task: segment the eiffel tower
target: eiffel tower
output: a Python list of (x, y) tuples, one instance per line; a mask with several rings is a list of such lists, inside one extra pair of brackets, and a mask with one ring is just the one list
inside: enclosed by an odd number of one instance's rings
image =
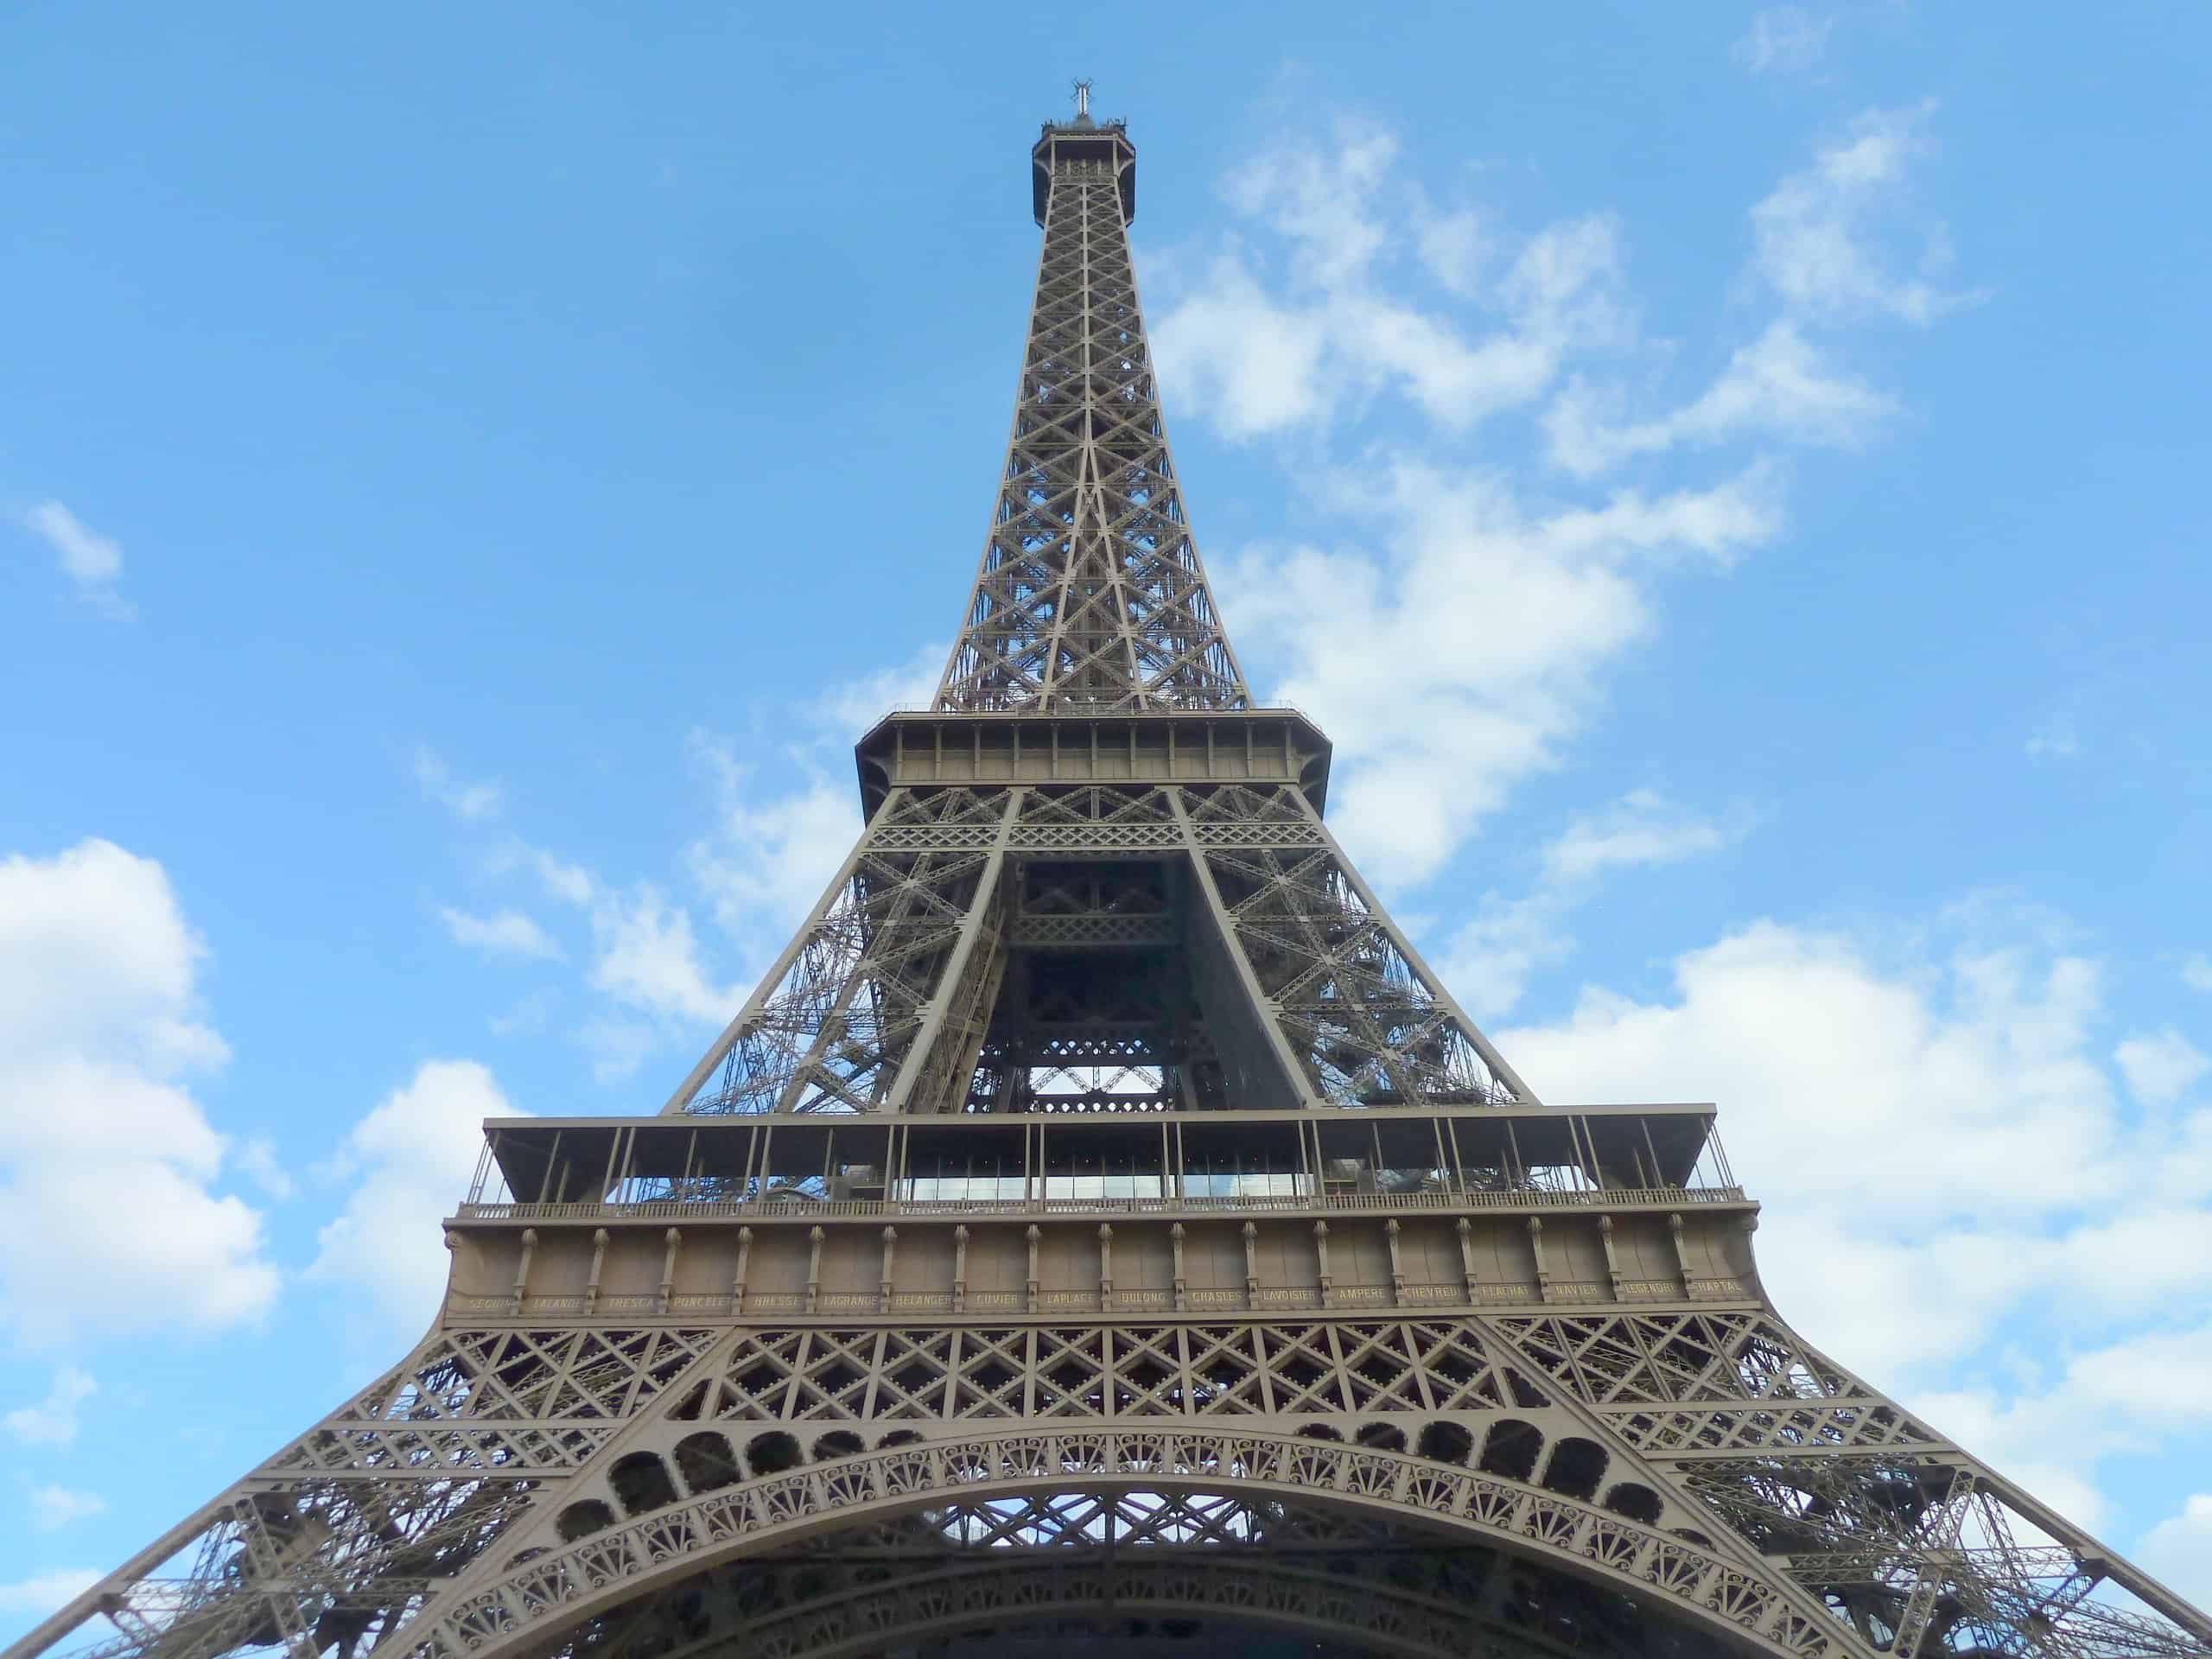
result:
[(1012, 436), (967, 616), (931, 709), (888, 715), (857, 744), (861, 838), (766, 980), (658, 1116), (499, 1121), (448, 1232), (450, 1286), (433, 1327), (399, 1364), (130, 1560), (12, 1650), (92, 1659), (408, 1655), (416, 1659), (1007, 1654), (1828, 1656), (2212, 1655), (2211, 1621), (1792, 1332), (1764, 1294), (1751, 1258), (1755, 1217), (1701, 1105), (1546, 1106), (1473, 1026), (1347, 860), (1324, 821), (1331, 746), (1300, 713), (1255, 702), (1207, 588), (1167, 445), (1128, 248), (1135, 155), (1122, 124), (1095, 120), (1084, 99), (1032, 151), (1042, 251)]

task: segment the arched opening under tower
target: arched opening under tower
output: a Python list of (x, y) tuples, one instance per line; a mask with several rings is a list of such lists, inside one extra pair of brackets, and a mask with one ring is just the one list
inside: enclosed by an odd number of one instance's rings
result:
[(1065, 1659), (1072, 1653), (1139, 1659), (1235, 1654), (1255, 1659), (1354, 1659), (1355, 1656), (1459, 1656), (1476, 1649), (1502, 1659), (1733, 1659), (1760, 1649), (1610, 1584), (1463, 1535), (1329, 1505), (1209, 1493), (1071, 1493), (948, 1501), (731, 1561), (659, 1586), (587, 1619), (544, 1651), (568, 1659), (740, 1659), (754, 1653), (834, 1659), (914, 1655)]

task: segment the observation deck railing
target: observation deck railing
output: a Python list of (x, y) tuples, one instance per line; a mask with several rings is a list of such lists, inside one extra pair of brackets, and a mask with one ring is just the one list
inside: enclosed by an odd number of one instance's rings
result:
[(936, 1218), (948, 1221), (1048, 1216), (1147, 1216), (1451, 1212), (1485, 1210), (1666, 1208), (1748, 1203), (1743, 1189), (1732, 1185), (1699, 1187), (1619, 1186), (1574, 1191), (1520, 1190), (1217, 1197), (1059, 1198), (925, 1199), (844, 1199), (785, 1196), (704, 1199), (660, 1198), (632, 1202), (469, 1202), (460, 1205), (455, 1218), (463, 1222), (630, 1220), (798, 1219)]

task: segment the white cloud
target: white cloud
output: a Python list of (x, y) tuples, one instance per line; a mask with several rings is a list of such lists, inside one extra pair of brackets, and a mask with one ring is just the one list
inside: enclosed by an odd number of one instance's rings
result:
[(518, 910), (505, 907), (489, 916), (481, 917), (442, 906), (437, 912), (450, 938), (457, 944), (490, 957), (512, 957), (526, 960), (561, 960), (565, 956), (560, 945), (535, 919)]
[(702, 1023), (725, 1022), (742, 1000), (741, 989), (713, 983), (702, 962), (687, 909), (670, 903), (658, 886), (642, 881), (624, 893), (607, 895), (594, 906), (594, 957), (588, 982), (617, 1002), (647, 1014)]
[(704, 732), (693, 732), (690, 741), (694, 760), (712, 779), (717, 806), (714, 833), (693, 843), (686, 856), (693, 876), (712, 903), (717, 923), (757, 959), (782, 944), (792, 925), (812, 906), (856, 841), (861, 824), (852, 785), (810, 768), (799, 789), (761, 798), (754, 789), (755, 769), (739, 760), (728, 743)]
[(1648, 789), (1631, 791), (1604, 810), (1573, 814), (1567, 830), (1544, 849), (1546, 874), (1557, 882), (1586, 880), (1617, 868), (1662, 866), (1724, 849), (1741, 839), (1750, 828), (1749, 810), (1738, 806), (1716, 820)]
[(546, 851), (515, 845), (493, 862), (499, 871), (518, 864), (528, 868), (537, 878), (550, 896), (575, 906), (589, 906), (601, 888), (598, 879), (582, 866), (560, 860)]
[(59, 1610), (100, 1580), (101, 1573), (90, 1568), (61, 1568), (35, 1573), (21, 1580), (0, 1583), (0, 1611), (42, 1617)]
[(645, 1061), (663, 1047), (664, 1034), (659, 1027), (637, 1019), (601, 1015), (588, 1020), (578, 1032), (578, 1039), (591, 1057), (594, 1081), (605, 1084), (625, 1081), (636, 1074)]
[[(1230, 437), (1245, 439), (1325, 422), (1381, 393), (1408, 398), (1429, 418), (1453, 430), (1539, 396), (1569, 358), (1618, 339), (1628, 327), (1618, 291), (1621, 262), (1617, 226), (1603, 213), (1561, 220), (1524, 239), (1487, 285), (1480, 278), (1506, 242), (1468, 207), (1439, 213), (1392, 176), (1399, 149), (1395, 137), (1370, 124), (1345, 121), (1336, 125), (1333, 146), (1281, 152), (1230, 175), (1225, 192), (1233, 212), (1276, 247), (1271, 260), (1236, 236), (1187, 265), (1198, 274), (1153, 322), (1154, 346), (1176, 403), (1212, 419)], [(1446, 292), (1485, 314), (1479, 322), (1427, 308), (1390, 290), (1386, 268), (1404, 257), (1416, 261)], [(1281, 266), (1280, 291), (1271, 291), (1268, 272)]]
[(2158, 1522), (2143, 1538), (2133, 1554), (2138, 1564), (2172, 1591), (2200, 1606), (2212, 1604), (2212, 1492), (2189, 1496), (2180, 1510)]
[(2094, 1483), (2096, 1467), (2106, 1458), (2150, 1454), (2171, 1438), (2198, 1433), (2212, 1424), (2212, 1394), (2172, 1385), (2177, 1366), (2202, 1365), (2212, 1359), (2212, 1325), (2185, 1331), (2139, 1332), (2072, 1356), (2053, 1369), (2032, 1370), (2005, 1398), (1986, 1382), (1915, 1395), (1906, 1402), (1968, 1450), (2093, 1532), (2109, 1525), (2112, 1506)]
[(1647, 789), (1634, 791), (1600, 809), (1572, 813), (1566, 828), (1542, 849), (1538, 879), (1528, 894), (1510, 900), (1494, 891), (1485, 895), (1474, 917), (1458, 929), (1444, 946), (1438, 965), (1442, 978), (1478, 1022), (1510, 1013), (1537, 969), (1567, 958), (1576, 944), (1570, 926), (1573, 912), (1591, 900), (1604, 878), (1621, 869), (1663, 866), (1721, 851), (1740, 840), (1751, 829), (1751, 813), (1739, 804), (1715, 819)]
[(32, 1486), (29, 1494), (32, 1527), (38, 1531), (55, 1531), (72, 1523), (107, 1512), (108, 1504), (96, 1494), (76, 1491), (55, 1484)]
[[(0, 1319), (26, 1341), (53, 1344), (98, 1333), (221, 1330), (258, 1317), (276, 1297), (278, 1276), (264, 1255), (260, 1214), (235, 1197), (213, 1192), (228, 1151), (184, 1081), (223, 1063), (228, 1050), (200, 1015), (196, 977), (206, 950), (189, 927), (161, 864), (91, 839), (49, 859), (15, 855), (0, 861), (0, 1096), (19, 1108), (0, 1116)], [(86, 1227), (89, 1215), (130, 1216), (131, 1227)]]
[[(1756, 921), (1675, 959), (1670, 993), (1643, 1001), (1592, 986), (1566, 1020), (1495, 1033), (1501, 1049), (1547, 1100), (1565, 1102), (1713, 1101), (1737, 1176), (1765, 1206), (1756, 1241), (1763, 1281), (1787, 1317), (1816, 1343), (2063, 1512), (2094, 1529), (2113, 1513), (2096, 1481), (2101, 1463), (2212, 1431), (2212, 1392), (2176, 1384), (2212, 1368), (2212, 1324), (2170, 1325), (2174, 1314), (2199, 1320), (2212, 1291), (2212, 1110), (2146, 1116), (2126, 1109), (2099, 1057), (2095, 1032), (2103, 1017), (2098, 964), (2068, 952), (2063, 926), (2022, 907), (1983, 899), (1955, 906), (1929, 925), (1826, 929)], [(2156, 1034), (2151, 1084), (2168, 1099), (2203, 1066)]]
[[(622, 1082), (664, 1046), (724, 1024), (742, 1005), (749, 981), (725, 979), (694, 924), (692, 910), (655, 881), (613, 885), (587, 868), (517, 840), (496, 852), (486, 866), (493, 875), (527, 874), (550, 899), (583, 912), (591, 933), (583, 979), (602, 1006), (575, 1027), (600, 1083)], [(715, 792), (713, 829), (685, 849), (684, 867), (721, 929), (738, 948), (741, 974), (762, 968), (817, 899), (861, 828), (850, 785), (823, 772), (810, 741), (791, 749), (803, 778), (797, 788), (766, 792), (755, 787), (756, 769), (726, 740), (696, 730), (689, 739), (692, 760)], [(934, 692), (943, 653), (931, 646), (891, 671), (833, 690), (798, 713), (799, 731), (849, 734), (852, 726), (877, 720), (891, 706), (926, 702)], [(538, 925), (512, 909), (485, 918), (447, 908), (440, 912), (458, 942), (514, 954), (542, 954), (559, 949)], [(499, 1031), (543, 1016), (542, 1002), (518, 1007), (494, 1022)]]
[(2151, 1107), (2171, 1105), (2212, 1067), (2212, 1061), (2172, 1027), (2153, 1032), (2132, 1034), (2117, 1046), (2114, 1057), (2133, 1096)]
[(2031, 734), (2024, 746), (2024, 752), (2032, 759), (2070, 759), (2079, 751), (2077, 735), (2071, 721), (2060, 717), (2052, 720)]
[[(906, 660), (834, 687), (817, 698), (807, 714), (836, 740), (845, 741), (874, 727), (884, 715), (899, 709), (925, 709), (932, 706), (949, 651), (941, 642), (918, 647)], [(690, 740), (695, 747), (707, 738), (696, 731)]]
[(1934, 105), (1926, 103), (1906, 109), (1867, 111), (1854, 119), (1843, 138), (1820, 149), (1811, 167), (1787, 178), (1752, 210), (1758, 270), (1790, 312), (1831, 322), (1885, 315), (1921, 326), (1982, 296), (1946, 289), (1935, 282), (1947, 259), (1947, 245), (1940, 225), (1925, 233), (1915, 275), (1899, 275), (1886, 242), (1891, 207), (1904, 185), (1910, 161), (1927, 149), (1926, 126)]
[(1794, 321), (1780, 318), (1770, 324), (1757, 340), (1735, 352), (1719, 377), (1698, 398), (1659, 419), (1615, 424), (1608, 420), (1608, 405), (1618, 402), (1618, 394), (1597, 391), (1578, 378), (1545, 411), (1544, 424), (1553, 461), (1578, 476), (1592, 476), (1634, 455), (1664, 451), (1681, 444), (1709, 445), (1748, 434), (1769, 434), (1801, 442), (1847, 448), (1859, 443), (1897, 408), (1894, 399), (1847, 372), (1834, 369)]
[(74, 584), (79, 594), (115, 615), (127, 616), (130, 609), (117, 592), (124, 565), (120, 543), (92, 530), (59, 500), (48, 500), (37, 505), (23, 515), (22, 523), (44, 541), (57, 557), (59, 569)]
[(456, 777), (443, 760), (428, 747), (417, 747), (413, 761), (414, 776), (425, 796), (464, 821), (474, 822), (497, 817), (502, 805), (503, 791), (497, 780), (467, 781)]
[(1568, 958), (1576, 944), (1567, 922), (1578, 898), (1542, 887), (1528, 895), (1510, 899), (1495, 892), (1485, 894), (1472, 917), (1458, 927), (1445, 944), (1433, 963), (1440, 978), (1465, 1010), (1480, 1026), (1506, 1015), (1520, 1001), (1532, 976), (1541, 969)]
[(1420, 259), (1432, 277), (1449, 293), (1465, 300), (1479, 297), (1483, 275), (1496, 251), (1484, 216), (1475, 210), (1463, 207), (1442, 213), (1430, 213), (1424, 203), (1415, 213), (1415, 240)]
[(2187, 988), (2201, 993), (2212, 994), (2212, 957), (2202, 953), (2193, 953), (2183, 961), (2180, 971), (2181, 979)]
[(505, 849), (494, 862), (495, 870), (524, 869), (535, 876), (549, 896), (584, 912), (592, 937), (584, 982), (613, 1010), (590, 1015), (575, 1028), (575, 1039), (592, 1055), (594, 1078), (605, 1084), (626, 1079), (670, 1038), (725, 1022), (742, 1001), (742, 988), (718, 982), (707, 963), (689, 911), (654, 882), (639, 881), (625, 888), (612, 887), (587, 868), (518, 842)]
[[(1730, 441), (1856, 445), (1897, 410), (1896, 400), (1843, 364), (1806, 326), (1879, 299), (1931, 316), (1945, 300), (1926, 282), (1907, 294), (1876, 255), (1923, 112), (1869, 116), (1752, 210), (1762, 269), (1785, 289), (1785, 304), (1694, 398), (1654, 418), (1626, 412), (1620, 370), (1644, 354), (1616, 217), (1591, 210), (1520, 234), (1483, 203), (1435, 204), (1401, 176), (1395, 135), (1354, 120), (1231, 174), (1225, 188), (1238, 228), (1210, 245), (1167, 253), (1153, 343), (1172, 399), (1233, 441), (1296, 430), (1318, 441), (1300, 454), (1300, 479), (1319, 507), (1358, 527), (1355, 542), (1248, 548), (1214, 564), (1225, 608), (1267, 694), (1306, 709), (1338, 742), (1336, 818), (1345, 842), (1387, 886), (1427, 880), (1527, 778), (1554, 765), (1599, 705), (1606, 670), (1652, 630), (1657, 582), (1681, 569), (1723, 569), (1781, 533), (1783, 474), (1759, 450), (1650, 490), (1535, 499), (1465, 452), (1473, 423), (1517, 408), (1535, 416), (1558, 462), (1585, 480), (1633, 455), (1708, 448)], [(1496, 912), (1496, 929), (1526, 931), (1512, 914)], [(1386, 413), (1414, 420), (1370, 432)]]
[(341, 1158), (359, 1175), (340, 1213), (319, 1231), (319, 1252), (308, 1271), (309, 1278), (365, 1291), (381, 1322), (395, 1329), (410, 1328), (426, 1322), (437, 1306), (447, 1277), (448, 1261), (440, 1226), (463, 1196), (482, 1148), (482, 1119), (523, 1116), (505, 1099), (489, 1070), (474, 1061), (439, 1059), (424, 1062), (407, 1084), (395, 1090), (355, 1124), (344, 1142)]
[(505, 1036), (543, 1029), (552, 1010), (556, 998), (550, 990), (541, 988), (518, 999), (505, 1009), (487, 1020), (488, 1028), (496, 1035)]
[(253, 1182), (269, 1198), (281, 1202), (293, 1196), (296, 1186), (272, 1140), (264, 1135), (251, 1137), (237, 1146), (236, 1163), (239, 1173)]
[(98, 1391), (96, 1380), (87, 1372), (74, 1364), (65, 1364), (57, 1370), (46, 1398), (35, 1404), (11, 1410), (1, 1420), (12, 1437), (27, 1445), (67, 1446), (73, 1443), (79, 1429), (82, 1404)]
[[(1891, 1381), (1919, 1364), (1967, 1351), (1998, 1313), (2060, 1269), (2055, 1251), (2027, 1243), (2081, 1210), (2096, 1216), (2132, 1188), (2115, 1092), (2088, 1051), (2088, 1028), (2100, 1005), (2094, 964), (2024, 942), (1990, 944), (1945, 923), (1948, 948), (1885, 965), (1874, 941), (1762, 920), (1675, 959), (1672, 999), (1647, 1004), (1592, 987), (1564, 1022), (1497, 1033), (1499, 1046), (1541, 1096), (1554, 1102), (1716, 1101), (1730, 1159), (1770, 1208), (1759, 1236), (1762, 1268), (1783, 1306), (1815, 1338)], [(2093, 1237), (2079, 1244), (2072, 1271), (2093, 1272), (2098, 1260)]]
[(1340, 493), (1389, 537), (1380, 559), (1358, 551), (1255, 550), (1220, 567), (1224, 606), (1241, 633), (1290, 665), (1274, 693), (1313, 715), (1339, 746), (1332, 817), (1355, 855), (1384, 881), (1415, 881), (1431, 875), (1520, 782), (1552, 764), (1597, 704), (1599, 672), (1650, 628), (1647, 582), (1682, 562), (1719, 568), (1774, 533), (1779, 522), (1765, 474), (1756, 467), (1713, 487), (1654, 497), (1616, 491), (1599, 505), (1530, 513), (1495, 475), (1456, 472), (1408, 457), (1378, 457), (1372, 474)]
[(1795, 4), (1764, 9), (1755, 14), (1746, 34), (1733, 44), (1731, 54), (1752, 74), (1802, 73), (1815, 66), (1824, 54), (1834, 18), (1818, 16)]

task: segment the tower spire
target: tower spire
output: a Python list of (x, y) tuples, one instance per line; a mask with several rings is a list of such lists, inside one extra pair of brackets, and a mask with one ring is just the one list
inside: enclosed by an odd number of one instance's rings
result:
[(958, 712), (1092, 713), (1249, 709), (1249, 690), (1223, 626), (1193, 538), (1168, 443), (1126, 228), (1135, 211), (1135, 150), (1118, 122), (1098, 125), (1090, 115), (1090, 81), (1080, 79), (1072, 123), (1048, 123), (1033, 153), (1035, 211), (1044, 229), (1027, 347), (997, 500), (973, 590), (936, 698), (938, 709)]

